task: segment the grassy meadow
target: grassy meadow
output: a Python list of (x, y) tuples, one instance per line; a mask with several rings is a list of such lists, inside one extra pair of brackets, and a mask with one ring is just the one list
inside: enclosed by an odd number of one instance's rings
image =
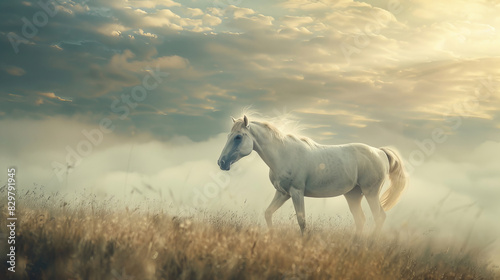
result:
[[(2, 237), (2, 268), (0, 279), (114, 279), (127, 280), (173, 279), (500, 279), (487, 260), (481, 258), (481, 252), (472, 248), (462, 248), (461, 244), (450, 244), (445, 240), (422, 239), (408, 240), (395, 231), (386, 231), (377, 238), (370, 237), (354, 238), (352, 229), (314, 223), (304, 237), (300, 236), (296, 223), (282, 224), (270, 232), (265, 227), (253, 225), (245, 217), (233, 212), (210, 213), (201, 211), (193, 215), (175, 215), (166, 210), (152, 210), (147, 207), (129, 207), (104, 201), (98, 202), (91, 196), (69, 202), (59, 197), (47, 197), (28, 192), (19, 202), (17, 212), (19, 221), (16, 240), (17, 252), (16, 273), (7, 272), (4, 250), (7, 242)], [(1, 209), (2, 233), (5, 238), (6, 205)], [(5, 191), (1, 191), (1, 199), (5, 202)]]

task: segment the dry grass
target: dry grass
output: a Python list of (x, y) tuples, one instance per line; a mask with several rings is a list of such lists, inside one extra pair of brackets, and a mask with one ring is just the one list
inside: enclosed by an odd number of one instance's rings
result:
[[(423, 240), (409, 244), (398, 239), (396, 234), (387, 234), (376, 239), (369, 238), (353, 239), (351, 230), (316, 226), (301, 238), (296, 226), (284, 226), (271, 232), (264, 228), (251, 226), (244, 219), (232, 213), (213, 214), (203, 213), (190, 217), (173, 216), (155, 210), (133, 211), (123, 208), (110, 207), (82, 201), (80, 205), (71, 208), (60, 201), (49, 199), (47, 204), (36, 201), (21, 206), (17, 214), (21, 223), (17, 231), (18, 261), (16, 273), (0, 274), (1, 279), (205, 279), (495, 279), (495, 274), (470, 250), (460, 253), (455, 252), (447, 246), (439, 246), (431, 240)], [(5, 221), (6, 209), (1, 209), (1, 220)]]

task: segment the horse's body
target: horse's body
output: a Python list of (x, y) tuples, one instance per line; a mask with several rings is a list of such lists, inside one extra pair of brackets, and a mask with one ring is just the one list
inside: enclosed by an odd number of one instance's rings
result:
[[(298, 223), (303, 233), (305, 225), (304, 196), (311, 197), (333, 197), (341, 195), (345, 196), (356, 223), (358, 234), (362, 231), (365, 220), (361, 207), (361, 198), (365, 195), (376, 222), (375, 231), (379, 231), (385, 219), (385, 210), (394, 206), (405, 186), (406, 180), (401, 160), (395, 151), (388, 148), (376, 148), (363, 144), (327, 145), (320, 145), (307, 138), (301, 138), (291, 135), (283, 135), (272, 125), (262, 122), (249, 122), (245, 115), (244, 119), (234, 120), (234, 124), (218, 163), (222, 170), (229, 170), (231, 164), (255, 150), (270, 168), (270, 179), (276, 190), (274, 198), (265, 213), (268, 226), (272, 227), (272, 214), (291, 197), (297, 214)], [(388, 174), (391, 180), (391, 187), (384, 193), (381, 204), (379, 197), (380, 191)]]

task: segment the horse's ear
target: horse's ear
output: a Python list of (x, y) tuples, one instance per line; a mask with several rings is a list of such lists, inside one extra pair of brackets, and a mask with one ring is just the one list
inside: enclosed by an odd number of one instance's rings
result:
[(244, 115), (244, 123), (245, 127), (248, 127), (249, 125), (249, 121), (246, 115)]
[(236, 118), (235, 120), (234, 117), (231, 116), (231, 118), (234, 124), (236, 122)]

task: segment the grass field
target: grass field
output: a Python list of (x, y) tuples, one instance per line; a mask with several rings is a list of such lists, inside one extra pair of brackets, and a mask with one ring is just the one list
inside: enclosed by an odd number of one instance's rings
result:
[[(17, 261), (16, 272), (12, 273), (2, 267), (1, 279), (125, 279), (133, 280), (162, 279), (496, 279), (500, 279), (474, 248), (463, 249), (444, 240), (420, 239), (410, 241), (399, 236), (398, 232), (385, 232), (377, 238), (365, 237), (353, 239), (352, 230), (328, 225), (314, 225), (302, 238), (296, 225), (283, 225), (271, 231), (259, 226), (254, 226), (245, 219), (232, 212), (216, 213), (202, 212), (192, 216), (176, 216), (162, 210), (130, 209), (125, 206), (110, 206), (103, 202), (98, 203), (88, 197), (71, 205), (59, 198), (47, 198), (42, 196), (28, 199), (18, 207), (19, 226), (16, 230)], [(2, 231), (5, 237), (6, 205), (1, 209)], [(5, 266), (4, 248), (6, 241), (2, 238), (2, 262)]]

